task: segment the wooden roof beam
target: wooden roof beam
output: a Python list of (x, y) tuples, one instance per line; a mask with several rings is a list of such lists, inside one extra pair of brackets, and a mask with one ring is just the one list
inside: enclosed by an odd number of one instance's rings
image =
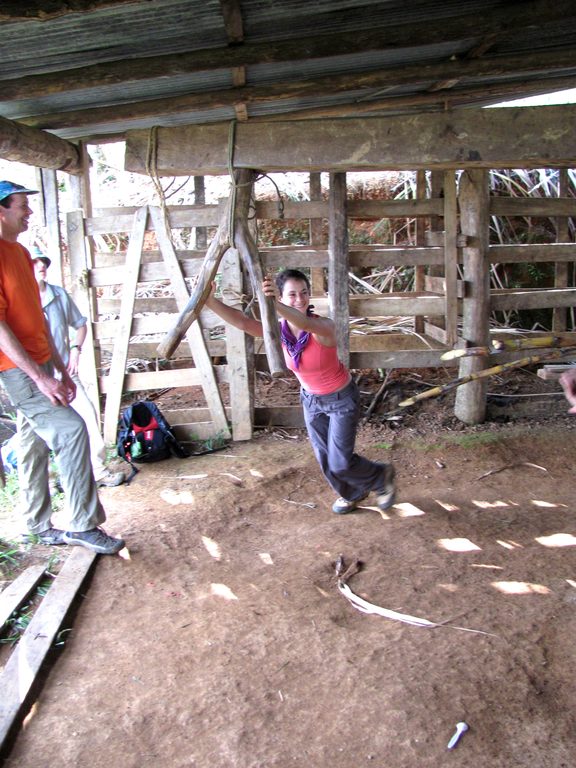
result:
[(322, 118), (335, 118), (351, 116), (361, 116), (367, 113), (372, 115), (396, 111), (417, 106), (431, 108), (454, 109), (471, 106), (471, 100), (474, 108), (493, 105), (499, 101), (549, 94), (553, 89), (558, 91), (576, 88), (576, 76), (563, 78), (548, 78), (535, 81), (523, 81), (455, 90), (441, 90), (407, 96), (368, 100), (329, 107), (317, 107), (293, 111), (285, 114), (251, 118), (251, 122), (270, 122), (292, 120), (306, 120)]
[(0, 11), (0, 22), (42, 21), (76, 13), (86, 13), (121, 5), (134, 4), (138, 0), (28, 0), (24, 3), (19, 0), (8, 0), (8, 2), (3, 2)]
[(78, 175), (82, 172), (82, 166), (80, 150), (76, 145), (47, 132), (26, 126), (4, 118), (0, 116), (0, 158), (11, 161), (20, 162), (40, 168), (59, 170)]
[[(303, 80), (269, 84), (264, 86), (245, 86), (215, 91), (188, 94), (181, 96), (110, 105), (104, 108), (92, 108), (62, 112), (57, 114), (28, 116), (20, 119), (22, 123), (39, 128), (54, 130), (87, 126), (100, 122), (123, 122), (130, 119), (157, 118), (163, 114), (170, 115), (180, 112), (232, 107), (239, 101), (247, 105), (303, 97), (316, 97), (365, 88), (367, 96), (366, 103), (371, 95), (370, 89), (379, 90), (387, 86), (397, 86), (432, 81), (450, 81), (454, 79), (477, 78), (499, 74), (519, 77), (544, 71), (553, 88), (552, 80), (553, 74), (560, 75), (567, 71), (571, 74), (576, 70), (573, 52), (555, 52), (530, 57), (516, 57), (443, 62), (435, 65), (418, 65), (371, 72), (322, 77), (314, 80)], [(481, 84), (472, 89), (477, 93)]]
[[(546, 0), (536, 0), (494, 9), (486, 14), (473, 13), (453, 19), (431, 19), (419, 24), (407, 24), (381, 29), (309, 37), (263, 44), (244, 44), (170, 55), (145, 57), (2, 81), (2, 101), (25, 99), (128, 82), (133, 82), (181, 74), (255, 64), (338, 56), (373, 50), (395, 49), (420, 45), (424, 41), (430, 45), (469, 38), (482, 44), (482, 40), (489, 40), (492, 46), (500, 36), (525, 28), (574, 17), (576, 10), (573, 0), (557, 0), (552, 5)], [(59, 0), (59, 5), (66, 5), (63, 0)], [(18, 1), (14, 6), (23, 7)]]
[[(342, 120), (311, 120), (306, 122), (238, 123), (235, 130), (234, 167), (276, 172), (303, 171), (357, 171), (439, 169), (476, 167), (490, 168), (573, 167), (576, 163), (576, 106), (551, 106), (534, 108), (462, 110), (444, 113), (358, 118)], [(167, 175), (220, 175), (229, 172), (229, 124), (220, 124), (159, 128), (157, 132), (157, 173)], [(150, 133), (146, 130), (127, 131), (125, 165), (127, 171), (145, 173)]]

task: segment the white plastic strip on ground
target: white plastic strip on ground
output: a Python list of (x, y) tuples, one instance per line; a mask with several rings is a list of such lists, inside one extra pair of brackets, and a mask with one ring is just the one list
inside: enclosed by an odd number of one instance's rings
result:
[(397, 621), (415, 626), (430, 628), (445, 627), (473, 633), (495, 636), (487, 632), (451, 625), (446, 622), (440, 623), (435, 623), (425, 619), (400, 613), (392, 610), (383, 608), (367, 601), (355, 594), (346, 583), (338, 580), (337, 585), (340, 592), (356, 609), (364, 613), (379, 615)]

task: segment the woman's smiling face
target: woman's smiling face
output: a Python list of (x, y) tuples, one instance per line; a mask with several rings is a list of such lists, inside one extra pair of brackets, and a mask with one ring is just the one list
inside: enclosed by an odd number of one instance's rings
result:
[(307, 285), (305, 281), (297, 279), (290, 278), (285, 281), (280, 299), (282, 303), (292, 307), (305, 314), (310, 301), (310, 293)]

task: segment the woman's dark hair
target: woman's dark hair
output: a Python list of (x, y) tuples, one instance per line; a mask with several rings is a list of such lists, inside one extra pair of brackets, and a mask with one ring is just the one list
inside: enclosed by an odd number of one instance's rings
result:
[(289, 279), (304, 281), (309, 292), (311, 288), (309, 279), (304, 273), (299, 270), (293, 269), (286, 269), (278, 273), (275, 279), (276, 286), (281, 296), (286, 282)]

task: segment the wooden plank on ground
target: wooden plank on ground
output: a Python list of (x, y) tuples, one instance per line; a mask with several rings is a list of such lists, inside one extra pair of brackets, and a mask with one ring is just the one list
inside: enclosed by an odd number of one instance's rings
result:
[(4, 589), (0, 595), (0, 627), (3, 627), (14, 611), (18, 609), (27, 599), (42, 579), (46, 572), (45, 565), (30, 566), (24, 571), (11, 583)]
[(12, 652), (0, 676), (0, 689), (2, 693), (0, 700), (0, 751), (11, 731), (25, 711), (31, 689), (71, 605), (88, 573), (97, 554), (83, 548), (77, 548), (70, 554), (50, 589), (42, 601), (16, 647)]
[(104, 439), (107, 444), (116, 443), (117, 428), (127, 360), (130, 335), (132, 324), (134, 303), (141, 257), (148, 216), (148, 207), (144, 206), (138, 210), (134, 216), (133, 227), (126, 257), (125, 276), (122, 294), (118, 333), (114, 349), (108, 382), (104, 421)]
[[(185, 335), (198, 372), (200, 376), (205, 397), (211, 412), (215, 430), (225, 438), (230, 437), (230, 431), (222, 400), (204, 338), (200, 321), (196, 320), (187, 328)], [(159, 207), (150, 207), (149, 212), (156, 234), (157, 241), (170, 276), (170, 280), (179, 311), (184, 312), (190, 299), (190, 294), (186, 285), (177, 256), (168, 231), (166, 222)]]

